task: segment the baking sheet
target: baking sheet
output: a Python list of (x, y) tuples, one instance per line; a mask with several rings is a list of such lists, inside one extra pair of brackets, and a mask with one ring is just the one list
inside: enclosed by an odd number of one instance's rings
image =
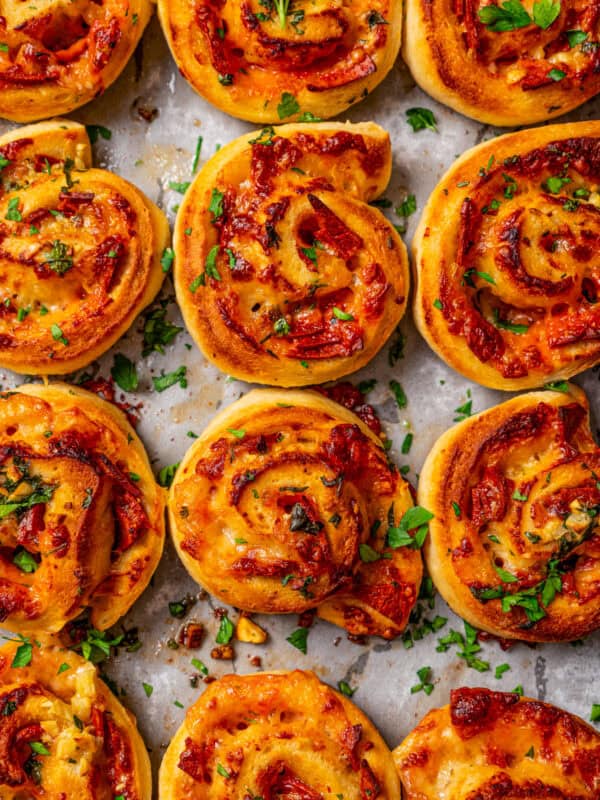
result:
[[(190, 663), (192, 657), (202, 659), (213, 676), (256, 671), (250, 660), (259, 655), (263, 669), (311, 669), (333, 686), (343, 679), (356, 689), (354, 700), (373, 719), (391, 747), (395, 746), (430, 708), (447, 703), (450, 689), (463, 684), (510, 691), (520, 684), (527, 695), (556, 703), (588, 720), (592, 702), (600, 702), (598, 632), (581, 645), (517, 645), (505, 653), (496, 642), (484, 643), (481, 655), (492, 667), (483, 674), (468, 668), (452, 647), (445, 653), (436, 652), (437, 640), (454, 629), (463, 633), (463, 625), (440, 598), (426, 615), (431, 621), (437, 614), (448, 619), (444, 628), (423, 638), (407, 651), (400, 638), (392, 643), (374, 639), (363, 645), (350, 642), (341, 629), (317, 620), (309, 633), (307, 656), (285, 641), (298, 624), (296, 616), (254, 617), (269, 633), (268, 644), (260, 647), (236, 643), (234, 661), (213, 661), (210, 656), (219, 623), (213, 612), (218, 603), (209, 598), (197, 602), (186, 618), (201, 621), (209, 631), (201, 650), (169, 649), (166, 641), (176, 637), (182, 623), (169, 614), (168, 603), (198, 591), (167, 541), (165, 554), (151, 585), (122, 622), (126, 628), (138, 627), (142, 648), (131, 654), (123, 649), (104, 669), (120, 688), (125, 704), (136, 714), (141, 732), (150, 750), (155, 777), (166, 746), (182, 720), (187, 706), (202, 692), (202, 681), (194, 689), (189, 680), (197, 673)], [(117, 83), (100, 98), (71, 117), (87, 124), (104, 125), (113, 132), (110, 142), (100, 138), (94, 147), (96, 163), (132, 180), (166, 211), (172, 224), (181, 196), (168, 188), (169, 181), (189, 181), (197, 138), (202, 135), (201, 165), (220, 145), (256, 127), (228, 117), (200, 99), (179, 75), (155, 18), (146, 32), (140, 49)], [(184, 330), (162, 354), (141, 358), (143, 318), (139, 318), (127, 335), (97, 364), (101, 376), (109, 377), (114, 354), (121, 351), (137, 363), (140, 386), (129, 402), (142, 404), (138, 429), (156, 469), (179, 461), (192, 442), (187, 432), (200, 433), (215, 412), (247, 392), (250, 385), (229, 379), (206, 361)], [(352, 377), (353, 381), (377, 378), (378, 384), (368, 397), (379, 413), (388, 437), (393, 440), (392, 456), (398, 464), (410, 464), (413, 483), (427, 453), (438, 436), (447, 429), (470, 391), (474, 413), (508, 398), (508, 394), (484, 389), (453, 372), (431, 352), (415, 330), (409, 313), (400, 326), (406, 338), (403, 358), (390, 368), (387, 345), (372, 363)], [(433, 187), (458, 154), (502, 131), (470, 121), (435, 103), (417, 88), (400, 60), (389, 76), (367, 100), (342, 117), (355, 122), (374, 120), (391, 132), (395, 167), (387, 194), (396, 206), (409, 192), (417, 195), (418, 211), (410, 220), (405, 240), (409, 243), (423, 205)], [(420, 105), (434, 110), (440, 132), (424, 131), (415, 134), (405, 121), (405, 109)], [(160, 394), (153, 391), (151, 377), (182, 365), (187, 367), (188, 386), (184, 389), (177, 385)], [(596, 422), (600, 416), (599, 371), (591, 371), (575, 379), (588, 392)], [(415, 671), (424, 666), (432, 667), (433, 694), (411, 693), (410, 687), (419, 683)], [(399, 412), (388, 386), (391, 377), (400, 381), (408, 397), (408, 407)], [(600, 99), (559, 121), (598, 118)], [(21, 382), (21, 377), (0, 370), (0, 386), (7, 389)], [(415, 437), (409, 456), (400, 455), (401, 442), (409, 430)], [(168, 320), (183, 325), (174, 301), (168, 305)], [(169, 277), (160, 298), (174, 300)], [(495, 666), (506, 663), (512, 667), (496, 680)], [(154, 687), (147, 698), (142, 682)]]

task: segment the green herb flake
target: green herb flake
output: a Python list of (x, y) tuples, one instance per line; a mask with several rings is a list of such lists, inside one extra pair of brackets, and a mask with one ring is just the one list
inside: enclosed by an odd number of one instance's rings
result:
[(168, 185), (169, 189), (181, 194), (185, 194), (189, 188), (192, 182), (183, 182), (169, 181)]
[(300, 107), (294, 95), (288, 92), (284, 92), (281, 96), (281, 100), (277, 107), (277, 111), (279, 119), (282, 120), (294, 115), (300, 111)]
[(139, 380), (135, 364), (131, 360), (121, 353), (117, 353), (114, 357), (113, 367), (111, 369), (111, 375), (113, 379), (122, 390), (128, 392), (133, 392), (137, 390), (139, 385)]
[(499, 665), (495, 668), (495, 679), (501, 679), (504, 674), (511, 669), (510, 665), (508, 663), (504, 663)]
[(19, 210), (19, 203), (20, 201), (18, 197), (14, 197), (9, 200), (5, 217), (6, 220), (18, 222), (22, 222), (22, 216)]
[(198, 136), (193, 160), (192, 165), (192, 174), (196, 173), (199, 163), (203, 141), (203, 136)]
[(56, 324), (52, 324), (50, 330), (53, 340), (61, 342), (66, 347), (69, 343), (68, 339), (64, 336), (61, 328)]
[(562, 81), (566, 76), (566, 72), (557, 68), (553, 68), (547, 73), (547, 77), (556, 82)]
[(394, 396), (397, 405), (400, 410), (406, 407), (408, 402), (407, 397), (402, 387), (399, 382), (394, 379), (390, 381), (389, 386)]
[(152, 380), (154, 388), (157, 392), (162, 392), (179, 382), (180, 388), (186, 388), (188, 384), (186, 376), (187, 370), (187, 366), (181, 366), (173, 372), (167, 373), (161, 372), (161, 375), (152, 377)]
[(177, 463), (170, 464), (160, 469), (157, 478), (159, 485), (166, 488), (170, 487), (172, 483), (180, 462), (175, 462)]
[[(402, 547), (409, 547), (413, 549), (420, 549), (424, 543), (428, 532), (429, 523), (435, 516), (426, 509), (420, 506), (415, 506), (408, 509), (403, 516), (397, 526), (394, 523), (392, 507), (389, 517), (390, 524), (387, 531), (387, 541), (389, 546), (394, 549)], [(414, 532), (413, 536), (410, 532)]]
[(308, 628), (298, 628), (285, 640), (304, 654), (307, 655), (307, 641), (309, 630)]
[(428, 109), (419, 107), (411, 108), (406, 111), (406, 121), (412, 128), (414, 133), (426, 129), (437, 131), (437, 121), (432, 111)]
[(532, 19), (519, 0), (506, 0), (500, 5), (489, 5), (485, 6), (479, 10), (478, 15), (479, 20), (490, 30), (496, 32), (504, 32), (516, 30), (527, 26), (532, 23)]
[(24, 549), (16, 553), (13, 559), (13, 563), (22, 571), (29, 574), (35, 572), (39, 566), (33, 555)]
[(342, 321), (351, 321), (355, 319), (351, 313), (345, 312), (338, 307), (334, 306), (332, 312), (335, 318)]
[(588, 39), (588, 35), (586, 32), (579, 30), (568, 30), (566, 34), (569, 45), (571, 49), (577, 46), (577, 45), (582, 44)]
[(32, 751), (38, 755), (49, 756), (50, 752), (43, 743), (35, 741), (28, 743)]
[(174, 262), (175, 255), (174, 250), (170, 247), (166, 247), (163, 252), (160, 261), (163, 273), (168, 273), (172, 266)]
[(86, 130), (89, 138), (92, 145), (96, 143), (99, 138), (106, 140), (110, 140), (112, 137), (112, 132), (110, 129), (100, 125), (86, 125)]
[(533, 21), (541, 28), (545, 30), (549, 28), (558, 17), (561, 11), (561, 0), (539, 0), (533, 4)]
[(229, 619), (227, 614), (225, 614), (221, 617), (220, 626), (216, 638), (216, 642), (219, 644), (227, 644), (231, 641), (234, 631), (233, 623)]
[(365, 543), (361, 543), (359, 546), (359, 553), (361, 561), (365, 563), (373, 563), (381, 560), (382, 556), (375, 550), (369, 545)]
[(225, 194), (213, 186), (211, 194), (210, 202), (208, 210), (213, 216), (212, 221), (213, 223), (223, 215), (223, 201)]

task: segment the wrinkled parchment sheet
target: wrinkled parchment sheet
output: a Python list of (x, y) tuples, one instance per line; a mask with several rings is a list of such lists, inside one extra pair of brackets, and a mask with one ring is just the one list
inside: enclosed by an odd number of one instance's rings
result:
[[(600, 631), (580, 645), (517, 645), (505, 653), (495, 641), (484, 643), (481, 657), (490, 663), (490, 671), (481, 673), (469, 668), (452, 647), (445, 653), (436, 652), (438, 640), (452, 629), (463, 632), (463, 625), (440, 598), (424, 615), (431, 620), (437, 615), (447, 618), (446, 626), (406, 649), (401, 638), (391, 643), (374, 639), (363, 645), (351, 643), (341, 629), (317, 620), (309, 633), (307, 656), (285, 641), (298, 624), (295, 616), (254, 617), (270, 633), (266, 646), (236, 644), (234, 661), (214, 661), (210, 656), (219, 623), (212, 611), (221, 604), (210, 598), (197, 602), (185, 619), (202, 621), (208, 633), (200, 650), (168, 649), (167, 640), (176, 638), (182, 622), (169, 615), (168, 603), (199, 591), (182, 566), (168, 540), (163, 559), (149, 587), (122, 622), (127, 629), (137, 626), (142, 646), (135, 654), (123, 650), (104, 668), (120, 688), (123, 701), (135, 714), (151, 755), (155, 775), (165, 749), (184, 716), (184, 709), (198, 697), (205, 684), (191, 685), (190, 680), (196, 673), (190, 658), (201, 658), (213, 676), (257, 671), (250, 660), (259, 655), (265, 670), (302, 668), (314, 670), (324, 681), (334, 686), (343, 679), (356, 689), (353, 699), (374, 721), (391, 747), (397, 745), (429, 709), (447, 703), (451, 688), (463, 685), (510, 691), (520, 684), (527, 695), (558, 704), (588, 720), (592, 703), (600, 701)], [(96, 165), (111, 169), (136, 184), (167, 212), (172, 225), (181, 196), (168, 188), (169, 181), (190, 181), (197, 136), (202, 136), (201, 166), (225, 142), (258, 127), (236, 120), (215, 109), (194, 93), (177, 71), (155, 18), (146, 32), (140, 49), (119, 80), (100, 98), (71, 116), (87, 124), (104, 125), (113, 132), (110, 142), (100, 138), (94, 146)], [(200, 433), (215, 413), (247, 392), (250, 385), (226, 377), (206, 361), (185, 330), (164, 353), (141, 358), (143, 315), (120, 342), (100, 360), (98, 374), (109, 378), (114, 354), (120, 351), (136, 362), (141, 386), (128, 400), (141, 405), (138, 431), (147, 448), (156, 472), (163, 466), (179, 461), (192, 442), (187, 432)], [(390, 368), (387, 345), (373, 362), (350, 378), (354, 382), (375, 378), (379, 382), (367, 398), (376, 408), (393, 445), (391, 455), (398, 465), (410, 464), (409, 479), (415, 484), (419, 470), (433, 442), (452, 424), (456, 408), (466, 402), (470, 390), (474, 414), (508, 398), (507, 394), (483, 388), (456, 374), (434, 355), (416, 331), (409, 311), (400, 326), (406, 338), (403, 358)], [(424, 203), (442, 174), (465, 149), (501, 133), (498, 129), (480, 125), (441, 106), (417, 89), (402, 60), (369, 98), (342, 117), (355, 122), (373, 120), (391, 132), (394, 170), (386, 195), (396, 206), (410, 193), (416, 194), (418, 210), (410, 219), (405, 241), (409, 244)], [(420, 105), (434, 110), (439, 130), (414, 133), (406, 122), (405, 109)], [(153, 391), (151, 376), (187, 366), (188, 388), (177, 385), (160, 394)], [(588, 392), (596, 422), (600, 416), (600, 375), (596, 369), (575, 379)], [(411, 686), (419, 683), (415, 670), (431, 666), (434, 692), (411, 694)], [(167, 319), (182, 325), (169, 277), (159, 298), (170, 300)], [(597, 118), (600, 113), (600, 98), (559, 121)], [(408, 397), (408, 406), (400, 412), (388, 387), (392, 377), (400, 382)], [(6, 389), (18, 384), (21, 378), (0, 369), (0, 385)], [(407, 432), (415, 434), (409, 455), (401, 456), (400, 447)], [(506, 662), (512, 667), (496, 680), (495, 667)], [(147, 698), (142, 682), (154, 687)]]

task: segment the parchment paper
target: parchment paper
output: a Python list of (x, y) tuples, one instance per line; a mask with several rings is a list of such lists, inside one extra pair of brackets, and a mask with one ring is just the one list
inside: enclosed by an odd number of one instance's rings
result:
[[(212, 676), (255, 671), (250, 659), (259, 655), (263, 669), (311, 668), (325, 681), (335, 686), (342, 679), (356, 689), (353, 700), (372, 718), (390, 745), (395, 747), (429, 709), (447, 703), (450, 689), (461, 685), (482, 686), (508, 691), (520, 684), (527, 695), (554, 702), (588, 720), (592, 702), (600, 702), (598, 632), (581, 645), (518, 645), (504, 653), (496, 642), (485, 643), (481, 655), (492, 667), (483, 674), (469, 668), (452, 647), (445, 653), (436, 652), (437, 640), (454, 629), (463, 633), (463, 625), (438, 596), (434, 611), (426, 608), (426, 618), (448, 617), (445, 627), (406, 650), (401, 638), (390, 644), (376, 638), (363, 645), (349, 642), (343, 630), (318, 620), (310, 631), (306, 656), (285, 641), (298, 624), (295, 616), (255, 617), (269, 633), (268, 644), (260, 647), (236, 643), (234, 661), (214, 661), (210, 656), (218, 626), (212, 598), (197, 602), (186, 618), (201, 621), (209, 631), (201, 650), (169, 649), (166, 641), (176, 637), (182, 623), (170, 615), (167, 603), (198, 592), (167, 541), (166, 552), (150, 586), (123, 621), (126, 628), (137, 627), (142, 646), (136, 653), (121, 652), (104, 668), (121, 689), (123, 702), (135, 713), (151, 754), (155, 774), (168, 742), (183, 719), (184, 709), (197, 698), (205, 684), (191, 685), (190, 680), (197, 672), (190, 663), (192, 656), (203, 660)], [(198, 97), (176, 70), (156, 19), (152, 21), (136, 56), (110, 91), (71, 117), (85, 123), (103, 125), (113, 131), (110, 142), (100, 138), (94, 147), (97, 166), (109, 168), (135, 183), (167, 212), (172, 224), (180, 195), (168, 188), (169, 181), (189, 181), (198, 135), (203, 137), (201, 165), (223, 144), (256, 127), (226, 116)], [(156, 469), (179, 461), (192, 442), (187, 432), (200, 433), (216, 411), (246, 393), (250, 385), (229, 379), (206, 361), (184, 330), (162, 354), (141, 358), (143, 318), (139, 318), (127, 335), (99, 361), (99, 374), (108, 377), (115, 352), (123, 352), (137, 363), (141, 387), (128, 400), (142, 404), (139, 431)], [(475, 413), (508, 398), (508, 394), (485, 389), (462, 378), (436, 357), (416, 332), (409, 312), (400, 326), (406, 338), (403, 358), (390, 368), (387, 345), (372, 363), (351, 378), (354, 382), (376, 377), (378, 385), (369, 395), (394, 443), (391, 454), (397, 464), (409, 464), (413, 484), (425, 457), (437, 437), (448, 428), (470, 389)], [(408, 245), (420, 212), (432, 188), (459, 153), (503, 131), (477, 124), (439, 105), (417, 89), (400, 59), (390, 75), (368, 99), (342, 117), (356, 122), (374, 120), (391, 132), (395, 167), (387, 195), (396, 206), (410, 192), (417, 196), (418, 210), (410, 219), (405, 239)], [(413, 132), (406, 122), (405, 109), (420, 105), (434, 110), (440, 132)], [(151, 376), (182, 366), (187, 365), (188, 388), (175, 386), (160, 394), (152, 390)], [(597, 420), (600, 409), (599, 373), (593, 370), (576, 379), (587, 391)], [(409, 692), (418, 681), (415, 670), (430, 665), (435, 688), (431, 695)], [(400, 381), (408, 397), (408, 407), (400, 413), (388, 387), (390, 378)], [(598, 118), (600, 99), (557, 121)], [(0, 370), (0, 384), (6, 389), (20, 383), (22, 378)], [(401, 442), (408, 431), (415, 433), (409, 455), (400, 455)], [(168, 307), (168, 320), (183, 324), (174, 301)], [(495, 666), (506, 662), (512, 667), (499, 680), (494, 677)], [(169, 277), (160, 297), (173, 299), (173, 288)], [(153, 694), (147, 698), (142, 683), (153, 685)]]

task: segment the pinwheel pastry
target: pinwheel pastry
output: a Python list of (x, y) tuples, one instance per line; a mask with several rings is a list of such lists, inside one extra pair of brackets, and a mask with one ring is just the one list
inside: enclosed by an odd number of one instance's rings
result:
[(80, 800), (151, 800), (151, 778), (149, 758), (133, 717), (121, 704), (97, 672), (93, 664), (48, 638), (22, 638), (0, 647), (0, 796), (5, 800), (32, 798)]
[(268, 672), (242, 676), (228, 675), (209, 685), (195, 704), (188, 709), (185, 720), (167, 749), (160, 769), (159, 800), (201, 800), (205, 798), (260, 797), (264, 800), (276, 800), (280, 797), (331, 800), (337, 797), (388, 800), (398, 800), (400, 789), (392, 755), (370, 720), (348, 699), (319, 681), (313, 673), (296, 670), (292, 672)]
[(180, 71), (196, 91), (215, 106), (232, 115), (252, 122), (273, 123), (292, 117), (305, 121), (335, 116), (365, 97), (383, 80), (394, 65), (400, 46), (402, 19), (402, 0), (355, 0), (350, 4), (342, 0), (229, 0), (198, 0), (194, 4), (181, 0), (159, 0), (158, 9), (163, 30)]
[(84, 126), (63, 120), (55, 120), (14, 130), (0, 139), (0, 366), (27, 374), (64, 374), (85, 366), (106, 351), (128, 329), (137, 314), (155, 297), (164, 276), (160, 261), (169, 236), (166, 218), (139, 190), (111, 172), (91, 168), (91, 146)]
[(460, 688), (451, 692), (450, 705), (432, 710), (393, 753), (406, 800), (438, 800), (445, 797), (454, 800), (518, 800), (522, 798), (562, 800), (597, 800), (600, 792), (600, 734), (579, 718), (550, 704), (522, 697), (515, 693), (497, 692), (482, 688)]
[(221, 600), (245, 610), (266, 613), (299, 613), (316, 607), (320, 616), (358, 635), (371, 634), (392, 638), (402, 632), (417, 596), (422, 570), (419, 548), (426, 534), (429, 516), (425, 510), (413, 508), (410, 487), (387, 460), (381, 441), (354, 414), (322, 396), (307, 391), (255, 390), (220, 413), (190, 448), (176, 473), (169, 499), (170, 528), (179, 554), (190, 575)]
[(561, 390), (524, 394), (459, 423), (440, 438), (429, 455), (420, 475), (419, 500), (435, 514), (425, 552), (428, 569), (437, 587), (454, 611), (477, 627), (502, 637), (536, 641), (560, 641), (581, 638), (600, 626), (600, 452), (590, 433), (587, 398), (579, 388), (566, 385)]
[(54, 0), (37, 0), (33, 3), (16, 0), (4, 0), (0, 20), (0, 116), (18, 122), (28, 122), (67, 113), (95, 98), (117, 79), (133, 53), (151, 16), (153, 3), (148, 0)]
[(122, 413), (112, 405), (83, 390), (59, 384), (48, 385), (28, 384), (0, 396), (0, 622), (3, 627), (20, 632), (55, 632), (87, 608), (93, 627), (103, 630), (114, 624), (130, 607), (146, 586), (160, 558), (164, 537), (164, 493), (156, 484), (143, 446)]
[(435, 99), (466, 115), (486, 123), (499, 126), (515, 126), (536, 123), (570, 111), (600, 92), (600, 57), (597, 46), (600, 35), (600, 8), (596, 0), (473, 0), (406, 0), (406, 24), (403, 48), (403, 56), (418, 84)]
[(187, 192), (175, 226), (175, 282), (178, 300), (190, 332), (207, 357), (221, 369), (241, 379), (285, 386), (308, 385), (340, 377), (365, 365), (385, 343), (405, 312), (409, 281), (406, 251), (399, 235), (378, 209), (366, 204), (384, 191), (392, 171), (389, 135), (374, 123), (332, 124), (288, 125), (248, 134), (225, 146), (209, 161)]
[(470, 150), (455, 163), (435, 189), (425, 209), (413, 244), (418, 281), (414, 310), (416, 323), (428, 343), (448, 364), (472, 380), (495, 389), (512, 390), (531, 388), (574, 375), (600, 362), (600, 261), (598, 254), (600, 239), (600, 125), (598, 121), (546, 127), (504, 136)]

